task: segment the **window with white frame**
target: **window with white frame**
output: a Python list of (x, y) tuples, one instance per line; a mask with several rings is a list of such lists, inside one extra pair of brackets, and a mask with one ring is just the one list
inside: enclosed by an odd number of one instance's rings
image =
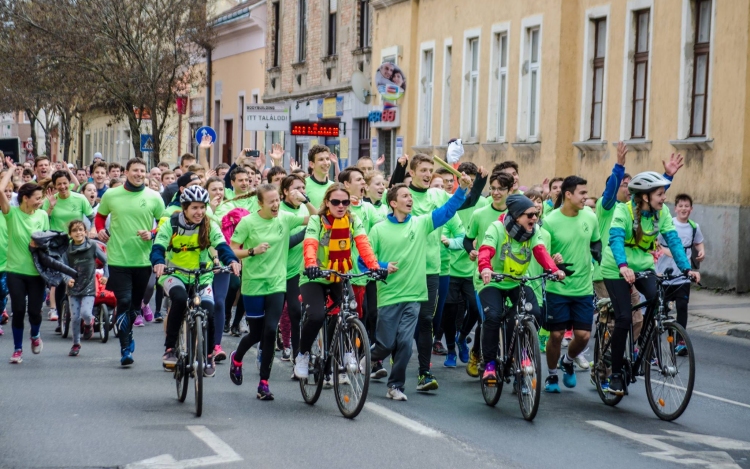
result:
[(533, 24), (525, 27), (522, 32), (522, 60), (519, 102), (520, 107), (518, 136), (520, 141), (534, 142), (539, 140), (539, 116), (541, 89), (541, 24)]
[(635, 18), (635, 27), (634, 31), (635, 45), (632, 102), (632, 117), (631, 138), (646, 138), (646, 125), (648, 76), (650, 53), (650, 10), (647, 9), (634, 12)]
[(306, 58), (307, 23), (307, 0), (298, 0), (298, 33), (297, 42), (298, 62), (304, 62)]
[(478, 137), (478, 123), (479, 75), (480, 45), (478, 36), (466, 38), (465, 49), (464, 69), (465, 71), (464, 78), (465, 82), (464, 87), (463, 103), (462, 136), (465, 141), (477, 141)]
[(590, 26), (593, 37), (593, 47), (590, 52), (592, 69), (590, 91), (591, 95), (589, 140), (598, 140), (602, 138), (602, 127), (603, 113), (605, 65), (607, 28), (607, 18), (598, 18), (590, 21)]
[(692, 37), (693, 41), (692, 60), (693, 77), (690, 104), (690, 126), (689, 137), (701, 137), (706, 136), (706, 130), (709, 72), (709, 61), (711, 45), (712, 0), (695, 0), (692, 8), (693, 24)]
[(451, 138), (450, 133), (450, 124), (451, 108), (450, 104), (451, 98), (451, 78), (452, 56), (452, 44), (448, 43), (445, 47), (443, 77), (442, 107), (441, 140), (442, 143), (446, 143)]
[(508, 30), (493, 33), (492, 44), (492, 65), (490, 75), (490, 88), (489, 92), (490, 100), (489, 112), (488, 141), (502, 142), (506, 141), (507, 99), (508, 71), (508, 55), (509, 45)]
[(420, 144), (431, 144), (431, 139), (433, 100), (433, 77), (434, 49), (423, 49), (422, 51), (419, 104), (420, 102), (419, 116), (419, 136), (418, 140)]

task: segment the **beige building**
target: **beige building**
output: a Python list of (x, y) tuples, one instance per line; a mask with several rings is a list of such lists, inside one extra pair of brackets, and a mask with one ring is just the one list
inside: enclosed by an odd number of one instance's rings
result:
[(683, 153), (686, 164), (676, 177), (669, 195), (688, 191), (697, 203), (692, 217), (702, 225), (709, 256), (703, 266), (704, 285), (750, 291), (750, 245), (745, 235), (750, 227), (750, 153), (741, 150), (750, 144), (750, 40), (750, 1), (703, 0), (555, 1), (535, 0), (371, 0), (374, 9), (373, 44), (373, 74), (383, 60), (391, 60), (406, 74), (409, 85), (399, 103), (400, 125), (383, 126), (371, 135), (380, 149), (395, 157), (398, 136), (409, 150), (444, 155), (448, 139), (462, 137), (467, 159), (488, 167), (508, 159), (519, 163), (522, 184), (531, 185), (548, 177), (578, 174), (588, 179), (591, 192), (599, 196), (614, 163), (616, 142), (624, 140), (629, 148), (626, 170), (632, 174), (645, 170), (659, 170), (672, 153)]

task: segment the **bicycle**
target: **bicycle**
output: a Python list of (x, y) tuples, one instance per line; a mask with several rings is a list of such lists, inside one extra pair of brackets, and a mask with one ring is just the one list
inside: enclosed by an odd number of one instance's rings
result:
[(218, 267), (206, 268), (207, 263), (201, 263), (199, 269), (189, 270), (174, 266), (165, 268), (162, 275), (170, 275), (176, 272), (181, 272), (189, 276), (186, 285), (188, 292), (187, 309), (184, 316), (175, 350), (177, 361), (173, 369), (178, 401), (182, 403), (186, 400), (189, 380), (191, 376), (194, 381), (195, 404), (197, 417), (202, 416), (203, 396), (203, 371), (207, 359), (206, 340), (208, 314), (206, 310), (201, 307), (201, 293), (200, 277), (208, 272), (219, 273), (233, 272), (231, 267)]
[[(504, 383), (510, 383), (511, 375), (515, 378), (517, 385), (517, 394), (523, 418), (531, 422), (537, 414), (541, 393), (541, 353), (538, 340), (538, 333), (533, 315), (530, 314), (533, 307), (526, 299), (525, 285), (533, 281), (542, 279), (542, 296), (546, 296), (545, 282), (548, 280), (557, 281), (557, 276), (546, 273), (533, 277), (516, 277), (511, 275), (492, 273), (492, 280), (499, 283), (508, 278), (519, 282), (520, 291), (518, 300), (514, 306), (515, 312), (514, 317), (508, 317), (509, 309), (505, 306), (500, 332), (495, 380), (479, 379), (485, 403), (494, 407), (499, 401)], [(510, 342), (506, 341), (506, 329), (510, 321), (514, 321)]]
[[(626, 384), (625, 393), (627, 395), (627, 383), (635, 383), (640, 375), (644, 378), (648, 401), (655, 414), (662, 420), (671, 421), (677, 419), (685, 410), (692, 396), (695, 377), (695, 358), (692, 343), (685, 329), (669, 315), (669, 307), (665, 301), (664, 282), (676, 279), (688, 278), (687, 274), (672, 275), (669, 270), (661, 276), (652, 271), (635, 273), (636, 280), (654, 275), (657, 280), (657, 297), (632, 306), (632, 311), (647, 307), (640, 336), (634, 342), (632, 323), (628, 339), (623, 370), (623, 377)], [(614, 406), (620, 402), (623, 396), (608, 392), (609, 375), (611, 374), (611, 336), (614, 329), (614, 311), (610, 299), (601, 299), (597, 305), (599, 315), (595, 335), (594, 365), (591, 372), (591, 378), (595, 385), (601, 400), (607, 405)], [(684, 341), (684, 349), (676, 350), (679, 340)], [(688, 373), (687, 379), (683, 381), (684, 373)]]
[[(366, 329), (359, 319), (356, 311), (357, 305), (351, 286), (351, 280), (358, 277), (369, 276), (377, 280), (384, 281), (369, 271), (358, 274), (347, 274), (329, 270), (324, 270), (320, 273), (325, 277), (336, 275), (342, 280), (342, 298), (340, 304), (334, 304), (327, 308), (325, 322), (310, 351), (309, 374), (307, 378), (299, 380), (301, 392), (305, 402), (313, 406), (319, 398), (327, 372), (333, 368), (333, 388), (339, 410), (347, 418), (353, 419), (360, 413), (364, 405), (369, 387), (371, 363), (370, 356), (370, 345)], [(329, 321), (335, 321), (334, 328), (329, 339)], [(340, 311), (335, 315), (334, 311), (338, 306)]]

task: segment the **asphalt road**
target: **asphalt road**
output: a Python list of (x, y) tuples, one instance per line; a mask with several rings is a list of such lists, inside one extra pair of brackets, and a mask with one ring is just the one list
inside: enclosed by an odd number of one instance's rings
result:
[[(408, 402), (394, 402), (385, 398), (386, 384), (372, 381), (367, 407), (354, 422), (340, 416), (332, 391), (325, 391), (315, 406), (303, 404), (297, 382), (290, 380), (291, 364), (276, 360), (270, 382), (276, 401), (262, 402), (255, 399), (257, 372), (252, 351), (245, 361), (245, 382), (240, 388), (229, 381), (227, 364), (219, 364), (216, 377), (207, 381), (204, 416), (195, 418), (192, 388), (184, 405), (177, 402), (172, 377), (161, 369), (163, 333), (159, 324), (136, 329), (136, 364), (129, 369), (120, 369), (117, 339), (103, 345), (96, 341), (84, 342), (79, 358), (66, 356), (72, 342), (55, 335), (53, 322), (42, 324), (43, 354), (32, 355), (25, 339), (24, 361), (20, 366), (6, 363), (13, 350), (9, 326), (0, 344), (0, 467), (118, 467), (142, 461), (142, 468), (171, 467), (289, 468), (304, 467), (358, 468), (381, 467), (513, 467), (536, 468), (576, 467), (641, 468), (692, 467), (750, 467), (750, 382), (750, 341), (695, 332), (691, 334), (697, 353), (696, 392), (685, 414), (674, 423), (662, 422), (650, 410), (642, 383), (631, 386), (629, 394), (616, 409), (602, 405), (585, 372), (578, 374), (579, 385), (558, 395), (543, 395), (538, 416), (532, 424), (522, 420), (516, 398), (506, 389), (497, 408), (485, 406), (477, 380), (470, 378), (462, 368), (444, 369), (441, 357), (434, 356), (433, 369), (441, 388), (427, 395), (415, 392), (416, 377), (407, 384)], [(225, 336), (224, 349), (232, 351), (238, 339)], [(416, 373), (416, 353), (409, 370)]]

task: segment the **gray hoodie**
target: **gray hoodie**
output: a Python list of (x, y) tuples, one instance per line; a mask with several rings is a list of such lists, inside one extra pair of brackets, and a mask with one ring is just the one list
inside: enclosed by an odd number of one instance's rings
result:
[[(73, 287), (68, 287), (68, 295), (73, 296), (95, 296), (96, 292), (96, 279), (95, 275), (96, 267), (96, 259), (100, 260), (104, 266), (104, 276), (108, 278), (107, 256), (97, 242), (86, 238), (84, 242), (80, 245), (75, 245), (72, 241), (63, 257), (63, 262), (67, 265), (76, 270), (78, 274)], [(71, 277), (66, 276), (65, 279), (66, 285)]]

